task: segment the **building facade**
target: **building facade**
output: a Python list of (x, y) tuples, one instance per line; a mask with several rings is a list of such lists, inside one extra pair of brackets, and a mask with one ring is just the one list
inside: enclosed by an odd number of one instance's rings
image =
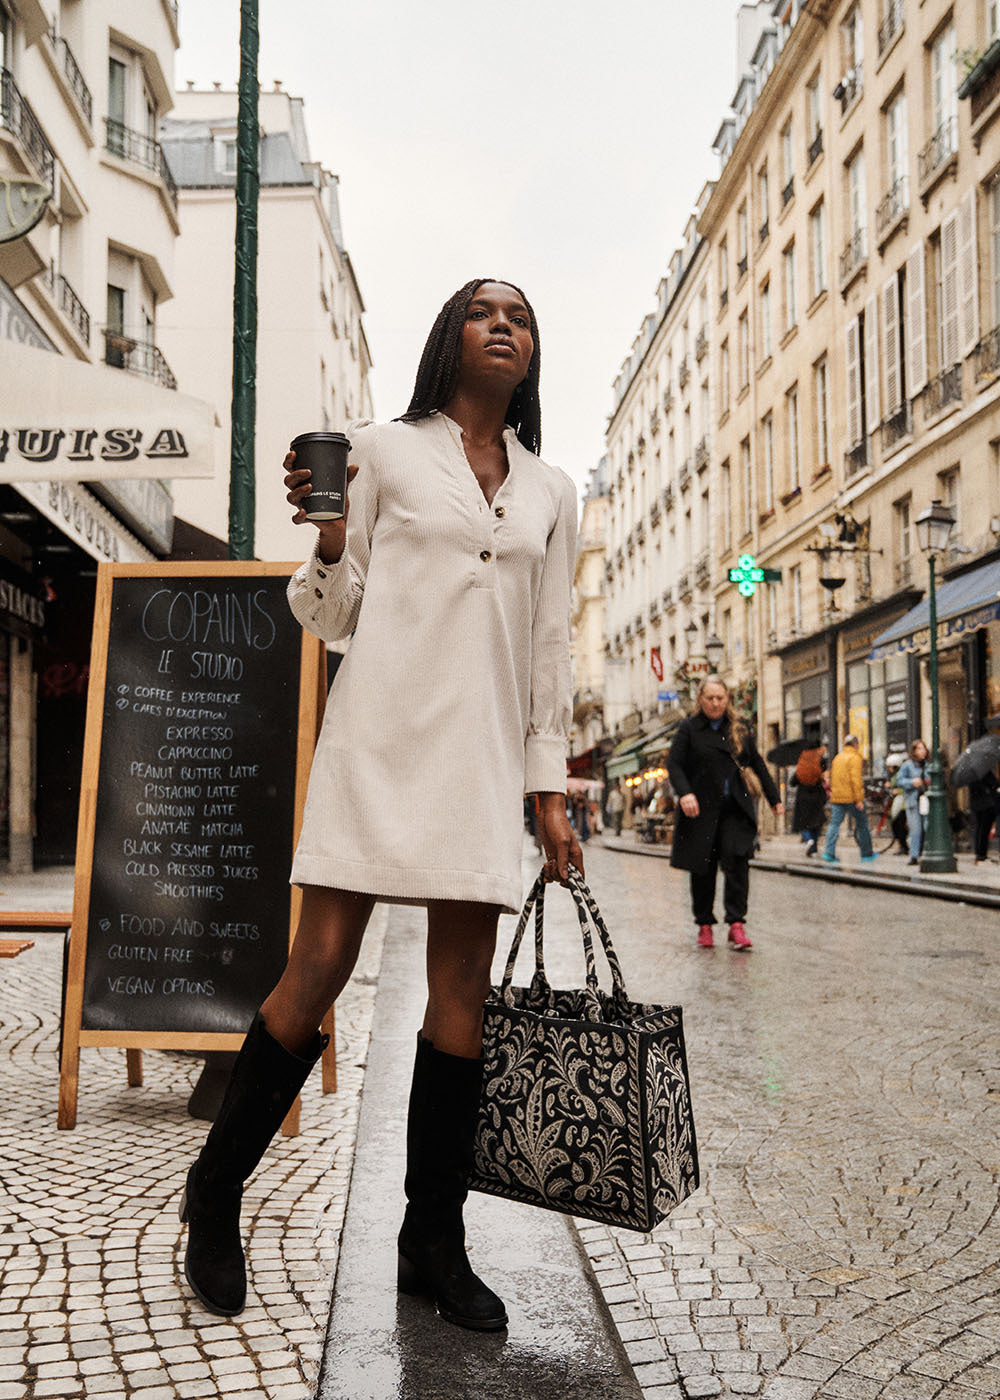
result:
[(176, 3), (162, 0), (0, 0), (0, 468), (0, 863), (19, 870), (73, 859), (95, 576), (97, 561), (150, 561), (172, 550), (173, 512), (169, 481), (182, 474), (210, 476), (214, 470), (210, 407), (179, 385), (158, 343), (161, 309), (174, 293), (174, 245), (178, 230), (177, 195), (157, 139), (159, 121), (172, 102), (172, 68), (178, 40)]
[[(341, 228), (337, 177), (311, 159), (304, 121), (304, 104), (277, 85), (260, 96), (260, 196), (258, 212), (258, 306), (255, 554), (262, 559), (296, 561), (311, 547), (302, 530), (292, 525), (279, 470), (290, 440), (300, 432), (327, 429), (343, 431), (351, 420), (371, 416), (370, 355), (363, 327), (364, 304)], [(179, 192), (180, 237), (177, 252), (177, 293), (163, 330), (163, 342), (179, 373), (197, 383), (216, 408), (221, 460), (228, 460), (232, 386), (231, 312), (234, 262), (237, 92), (220, 88), (177, 92), (174, 114), (163, 128), (163, 147)], [(207, 531), (228, 534), (228, 471), (209, 482), (176, 486), (177, 512)]]
[(570, 771), (580, 776), (598, 776), (601, 756), (600, 744), (604, 734), (605, 620), (604, 572), (607, 548), (608, 510), (606, 459), (602, 458), (591, 473), (583, 501), (573, 585), (571, 625), (571, 649), (573, 672), (573, 718), (570, 733)]

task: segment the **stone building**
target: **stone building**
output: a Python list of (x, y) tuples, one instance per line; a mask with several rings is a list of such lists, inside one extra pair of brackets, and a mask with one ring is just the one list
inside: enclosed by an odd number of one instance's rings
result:
[[(277, 85), (260, 95), (260, 196), (258, 212), (258, 306), (255, 554), (266, 560), (298, 560), (311, 546), (304, 531), (292, 525), (281, 481), (281, 463), (291, 438), (302, 431), (345, 428), (351, 419), (371, 416), (370, 355), (362, 323), (364, 304), (341, 227), (337, 177), (311, 157), (304, 119), (304, 103)], [(162, 342), (177, 372), (197, 383), (216, 408), (222, 461), (228, 461), (232, 386), (232, 305), (234, 264), (237, 92), (218, 86), (203, 92), (190, 88), (175, 94), (174, 114), (163, 126), (163, 146), (179, 195), (180, 236), (177, 253), (177, 293), (162, 331)], [(224, 470), (211, 482), (175, 487), (178, 512), (207, 531), (228, 535), (229, 473)]]
[(605, 619), (604, 572), (607, 544), (608, 510), (606, 459), (602, 458), (591, 473), (583, 501), (573, 585), (571, 622), (573, 678), (573, 717), (570, 735), (570, 772), (580, 776), (597, 776), (600, 762), (600, 743), (604, 731)]

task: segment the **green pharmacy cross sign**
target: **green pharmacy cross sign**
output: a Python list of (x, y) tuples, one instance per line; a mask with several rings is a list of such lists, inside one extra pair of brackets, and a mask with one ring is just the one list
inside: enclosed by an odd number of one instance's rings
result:
[(781, 569), (768, 569), (757, 566), (754, 556), (748, 553), (739, 557), (737, 567), (729, 570), (729, 581), (737, 583), (740, 594), (748, 598), (753, 598), (758, 583), (769, 582), (780, 582), (782, 577)]

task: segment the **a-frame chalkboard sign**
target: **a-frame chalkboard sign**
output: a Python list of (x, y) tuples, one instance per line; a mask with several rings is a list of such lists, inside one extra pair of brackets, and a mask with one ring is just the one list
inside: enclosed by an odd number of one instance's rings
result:
[[(255, 1011), (282, 973), (298, 915), (300, 896), (287, 882), (326, 690), (325, 648), (294, 621), (284, 596), (292, 565), (253, 562), (99, 565), (95, 608), (72, 920), (65, 990), (58, 1127), (75, 1127), (81, 1047), (124, 1047), (130, 1084), (140, 1083), (142, 1049), (237, 1050)], [(336, 1088), (333, 1036), (323, 1064), (323, 1088)], [(298, 1104), (284, 1124), (286, 1133), (298, 1131)]]

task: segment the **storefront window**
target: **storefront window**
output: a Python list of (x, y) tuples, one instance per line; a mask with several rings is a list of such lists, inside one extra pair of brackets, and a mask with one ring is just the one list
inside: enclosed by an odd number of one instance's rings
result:
[[(886, 758), (891, 753), (905, 753), (911, 737), (909, 659), (907, 655), (901, 654), (876, 662), (856, 662), (847, 667), (849, 715), (863, 714), (863, 723), (867, 732), (868, 750), (864, 755), (874, 776), (886, 776)], [(852, 717), (850, 724), (852, 731), (858, 733), (864, 744), (864, 736)]]
[(990, 623), (985, 629), (985, 669), (984, 682), (985, 713), (987, 718), (1000, 716), (1000, 621)]

